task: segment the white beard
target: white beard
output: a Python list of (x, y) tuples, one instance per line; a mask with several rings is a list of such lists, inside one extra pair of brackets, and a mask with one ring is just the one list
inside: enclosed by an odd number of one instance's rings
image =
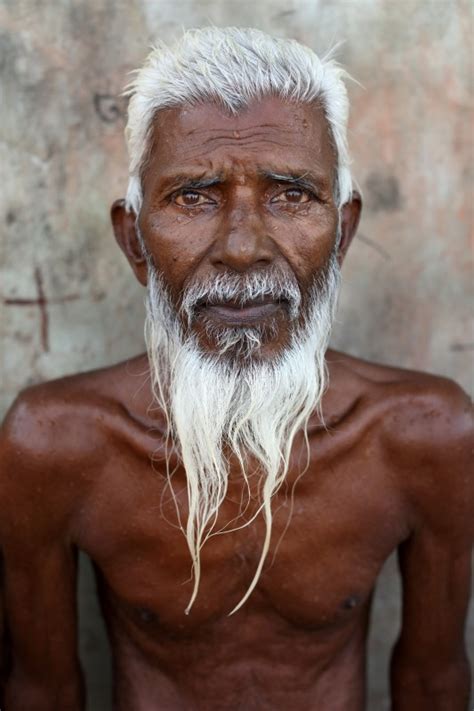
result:
[[(191, 555), (195, 586), (185, 614), (195, 602), (200, 580), (200, 550), (210, 536), (219, 532), (215, 530), (219, 508), (226, 496), (228, 481), (228, 456), (232, 454), (240, 464), (244, 484), (250, 492), (246, 469), (249, 455), (257, 462), (260, 475), (260, 495), (257, 513), (263, 512), (266, 527), (261, 556), (251, 585), (231, 614), (243, 605), (256, 585), (269, 549), (272, 523), (271, 499), (281, 486), (287, 474), (290, 454), (296, 433), (303, 430), (305, 437), (309, 418), (316, 411), (323, 420), (320, 407), (327, 380), (325, 358), (339, 290), (340, 270), (334, 251), (323, 274), (314, 280), (305, 319), (301, 319), (301, 295), (297, 283), (284, 276), (255, 272), (249, 276), (223, 275), (211, 283), (194, 285), (184, 293), (180, 309), (181, 320), (171, 302), (166, 288), (148, 254), (148, 278), (146, 339), (154, 397), (166, 415), (171, 438), (182, 460), (186, 474), (189, 511), (186, 524), (183, 528)], [(292, 327), (291, 342), (278, 357), (270, 361), (257, 357), (263, 341), (273, 338), (275, 327), (229, 328), (208, 325), (207, 333), (216, 345), (216, 353), (203, 351), (191, 329), (196, 301), (210, 295), (223, 300), (238, 297), (244, 304), (248, 299), (268, 295), (284, 298), (289, 305), (288, 312)]]

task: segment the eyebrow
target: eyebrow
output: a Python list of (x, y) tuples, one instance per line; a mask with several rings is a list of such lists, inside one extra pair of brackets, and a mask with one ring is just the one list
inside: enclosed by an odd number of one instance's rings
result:
[[(296, 186), (301, 188), (310, 190), (316, 187), (323, 188), (327, 186), (327, 182), (323, 176), (314, 173), (310, 171), (300, 171), (278, 172), (262, 168), (258, 168), (258, 175), (264, 179)], [(180, 173), (163, 179), (162, 187), (168, 189), (177, 188), (184, 188), (192, 190), (196, 190), (208, 188), (215, 185), (224, 184), (227, 178), (222, 174), (218, 174), (207, 176), (203, 174), (194, 177), (185, 173)]]
[(301, 173), (295, 172), (281, 173), (265, 170), (259, 170), (259, 174), (264, 178), (268, 180), (272, 180), (276, 182), (284, 183), (311, 190), (316, 186), (320, 187), (324, 187), (326, 183), (323, 177), (314, 174), (309, 171)]
[(188, 174), (178, 174), (168, 178), (163, 181), (164, 186), (169, 187), (184, 187), (188, 189), (195, 189), (195, 190), (208, 188), (214, 185), (223, 183), (224, 181), (222, 175), (217, 175), (206, 177), (205, 176), (199, 177), (192, 177)]

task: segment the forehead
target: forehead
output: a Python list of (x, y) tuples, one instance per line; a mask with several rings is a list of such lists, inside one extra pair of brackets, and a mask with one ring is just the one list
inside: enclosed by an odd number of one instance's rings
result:
[(292, 169), (296, 172), (316, 171), (330, 179), (334, 177), (336, 158), (327, 120), (319, 104), (295, 104), (276, 97), (268, 97), (251, 104), (237, 115), (229, 115), (223, 108), (212, 103), (161, 110), (157, 115), (152, 126), (150, 153), (144, 177), (145, 183), (150, 174), (155, 177), (176, 172), (183, 174), (197, 170), (251, 172), (252, 167), (266, 165), (270, 168)]

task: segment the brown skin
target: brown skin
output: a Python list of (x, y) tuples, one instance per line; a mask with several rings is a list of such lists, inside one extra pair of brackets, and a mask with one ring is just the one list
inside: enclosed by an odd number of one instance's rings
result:
[[(130, 711), (240, 709), (251, 710), (359, 711), (365, 704), (365, 647), (371, 598), (378, 573), (390, 553), (398, 547), (403, 585), (403, 626), (392, 660), (392, 709), (403, 711), (465, 711), (470, 679), (462, 635), (469, 595), (469, 565), (473, 531), (474, 490), (469, 464), (472, 423), (468, 399), (455, 384), (442, 378), (376, 365), (329, 350), (330, 386), (324, 398), (327, 432), (314, 416), (310, 424), (310, 467), (296, 485), (290, 526), (289, 494), (305, 460), (303, 437), (295, 440), (287, 486), (277, 493), (271, 550), (260, 581), (248, 602), (232, 617), (227, 616), (246, 591), (258, 562), (265, 527), (260, 516), (247, 528), (210, 539), (202, 551), (203, 575), (199, 594), (189, 616), (183, 614), (192, 590), (189, 554), (166, 483), (161, 414), (147, 411), (151, 401), (146, 355), (100, 371), (78, 375), (31, 388), (21, 394), (7, 416), (1, 436), (0, 533), (5, 569), (5, 604), (13, 663), (5, 689), (6, 711), (75, 711), (84, 708), (83, 684), (77, 654), (76, 551), (81, 548), (94, 560), (115, 663), (115, 708)], [(155, 124), (152, 153), (144, 176), (144, 202), (139, 225), (154, 262), (165, 274), (176, 306), (187, 280), (227, 270), (240, 272), (277, 265), (295, 274), (304, 292), (313, 274), (323, 267), (334, 243), (338, 215), (333, 196), (334, 156), (321, 110), (268, 98), (232, 119), (213, 105), (162, 112)], [(146, 283), (146, 268), (135, 235), (135, 218), (117, 201), (111, 211), (116, 236), (142, 285)], [(357, 194), (343, 209), (341, 261), (357, 228), (361, 200)], [(242, 479), (233, 469), (228, 495), (221, 509), (219, 525), (238, 515)], [(309, 192), (263, 176), (262, 171), (303, 175), (315, 186)], [(186, 515), (185, 473), (179, 466), (173, 480), (183, 519)], [(272, 358), (287, 342), (288, 325), (282, 313), (280, 334), (263, 355)], [(220, 184), (182, 192), (188, 180), (219, 176)], [(207, 317), (219, 320), (257, 316), (208, 311)], [(210, 348), (199, 321), (196, 328), (204, 347)]]

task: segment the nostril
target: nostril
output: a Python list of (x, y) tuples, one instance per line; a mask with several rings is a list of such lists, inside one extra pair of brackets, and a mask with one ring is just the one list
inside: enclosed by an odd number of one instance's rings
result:
[(223, 266), (236, 272), (242, 273), (250, 269), (268, 267), (272, 262), (274, 258), (272, 243), (264, 231), (255, 230), (230, 230), (218, 237), (215, 241), (210, 255), (213, 265), (219, 268)]
[(271, 259), (259, 259), (255, 261), (246, 259), (232, 259), (227, 256), (226, 258), (211, 260), (212, 265), (218, 272), (228, 272), (230, 270), (236, 273), (241, 274), (257, 270), (267, 269), (272, 264), (273, 260)]

